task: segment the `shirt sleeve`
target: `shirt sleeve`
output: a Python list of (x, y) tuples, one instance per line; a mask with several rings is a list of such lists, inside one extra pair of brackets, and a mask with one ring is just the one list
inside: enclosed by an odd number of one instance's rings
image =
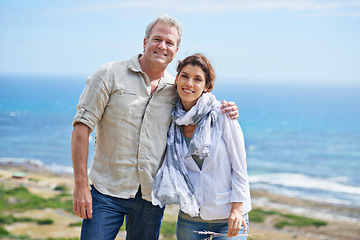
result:
[(109, 73), (108, 65), (104, 65), (97, 69), (94, 74), (87, 78), (86, 82), (86, 86), (83, 92), (80, 97), (79, 102), (77, 106), (77, 111), (72, 124), (75, 125), (75, 123), (80, 122), (88, 126), (92, 132), (98, 122), (102, 117), (102, 115), (109, 99), (111, 86), (110, 85), (111, 81), (111, 77)]
[(245, 144), (242, 130), (237, 120), (233, 120), (228, 117), (224, 117), (224, 130), (223, 134), (226, 144), (230, 159), (232, 169), (231, 174), (231, 179), (232, 189), (230, 202), (245, 202), (249, 195), (249, 184), (247, 170)]

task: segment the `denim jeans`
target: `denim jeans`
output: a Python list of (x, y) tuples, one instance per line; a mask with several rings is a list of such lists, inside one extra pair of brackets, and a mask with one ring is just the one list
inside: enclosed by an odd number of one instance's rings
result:
[(126, 199), (118, 198), (102, 194), (93, 187), (92, 187), (91, 191), (93, 203), (93, 213), (91, 219), (84, 219), (82, 224), (81, 237), (82, 240), (111, 240), (115, 239), (124, 221), (124, 216), (126, 219), (126, 240), (156, 240), (159, 238), (161, 222), (163, 217), (164, 209), (157, 206), (153, 206), (151, 202), (142, 199), (140, 187), (135, 197), (135, 198)]
[[(196, 233), (195, 231), (209, 231), (223, 234), (227, 234), (228, 228), (228, 223), (208, 223), (196, 221), (193, 221), (179, 217), (178, 216), (176, 235), (177, 233), (177, 239), (182, 240), (202, 240), (206, 239), (210, 237), (210, 235), (205, 235)], [(223, 236), (213, 236), (213, 240), (223, 240), (227, 239), (236, 240), (246, 240), (248, 236), (241, 236), (230, 238)], [(249, 222), (250, 221), (246, 220), (247, 228), (247, 232), (244, 234), (248, 234), (249, 228)], [(244, 227), (242, 226), (241, 230), (240, 230), (239, 234), (243, 234)]]

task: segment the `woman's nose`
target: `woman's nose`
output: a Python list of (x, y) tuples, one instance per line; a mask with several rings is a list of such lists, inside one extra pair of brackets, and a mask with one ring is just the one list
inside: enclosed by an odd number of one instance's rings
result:
[(188, 86), (193, 86), (193, 80), (190, 78), (189, 78), (186, 84)]

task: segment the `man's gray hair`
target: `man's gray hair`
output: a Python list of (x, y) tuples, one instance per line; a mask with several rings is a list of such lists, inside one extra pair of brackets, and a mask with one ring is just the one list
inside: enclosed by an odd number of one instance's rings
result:
[(151, 22), (149, 24), (146, 29), (145, 34), (145, 39), (148, 40), (150, 36), (151, 31), (155, 24), (159, 22), (164, 23), (176, 28), (178, 32), (179, 38), (177, 44), (177, 48), (179, 48), (181, 40), (183, 29), (182, 31), (182, 27), (179, 21), (172, 17), (168, 15), (161, 15)]

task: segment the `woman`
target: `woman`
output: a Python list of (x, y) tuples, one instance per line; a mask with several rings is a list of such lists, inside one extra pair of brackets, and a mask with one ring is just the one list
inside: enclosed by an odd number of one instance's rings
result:
[[(245, 151), (243, 134), (239, 124), (236, 120), (232, 120), (221, 114), (220, 104), (211, 93), (215, 77), (214, 70), (206, 57), (200, 54), (194, 54), (179, 62), (177, 69), (177, 74), (175, 82), (180, 99), (173, 111), (173, 119), (168, 133), (167, 148), (165, 159), (156, 176), (153, 188), (153, 204), (162, 206), (174, 203), (180, 204), (180, 210), (177, 225), (177, 239), (186, 240), (202, 239), (213, 236), (217, 239), (228, 239), (240, 235), (234, 239), (247, 239), (248, 225), (248, 213), (251, 209), (250, 194), (247, 172)], [(211, 231), (215, 234), (206, 234)]]

